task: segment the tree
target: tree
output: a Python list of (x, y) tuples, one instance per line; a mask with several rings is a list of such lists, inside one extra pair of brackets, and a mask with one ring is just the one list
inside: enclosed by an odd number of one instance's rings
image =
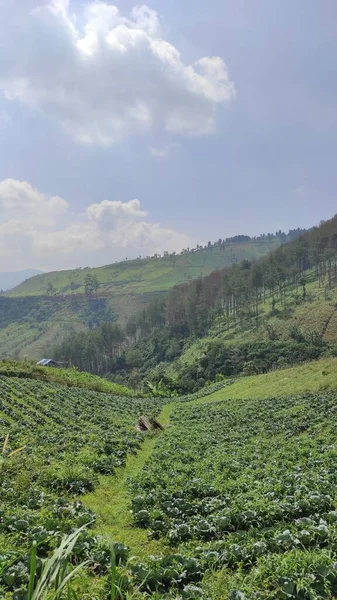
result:
[(85, 292), (86, 296), (90, 297), (96, 292), (97, 292), (99, 285), (97, 275), (88, 273), (85, 277), (84, 282)]
[(56, 295), (57, 291), (56, 289), (51, 282), (49, 282), (46, 290), (47, 294), (48, 295), (52, 295), (52, 296)]

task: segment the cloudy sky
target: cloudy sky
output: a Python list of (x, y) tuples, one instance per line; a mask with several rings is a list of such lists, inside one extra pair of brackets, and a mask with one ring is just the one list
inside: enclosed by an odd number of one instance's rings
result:
[(336, 213), (337, 87), (337, 3), (333, 0), (149, 0), (148, 5), (129, 0), (0, 0), (0, 271), (33, 267), (47, 269), (106, 264), (118, 259), (181, 248), (240, 233), (254, 234), (314, 224)]

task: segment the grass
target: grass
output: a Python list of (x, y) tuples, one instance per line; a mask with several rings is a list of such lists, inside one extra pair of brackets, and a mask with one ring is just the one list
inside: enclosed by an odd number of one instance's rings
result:
[(330, 390), (337, 388), (337, 358), (328, 358), (311, 362), (297, 366), (250, 377), (242, 377), (233, 384), (214, 393), (206, 398), (195, 401), (197, 403), (223, 400), (228, 399), (265, 399), (271, 397), (275, 397), (300, 394), (307, 392), (314, 392)]
[(131, 553), (139, 556), (150, 553), (161, 553), (164, 545), (154, 540), (149, 540), (146, 530), (134, 528), (132, 517), (129, 511), (131, 499), (128, 492), (127, 485), (128, 477), (136, 475), (141, 471), (145, 463), (151, 456), (158, 437), (154, 434), (146, 439), (137, 455), (128, 458), (125, 468), (118, 469), (115, 476), (102, 476), (95, 491), (81, 498), (85, 506), (96, 513), (97, 521), (96, 532), (102, 535), (106, 535), (115, 541), (119, 541), (130, 547)]
[(27, 280), (9, 292), (8, 296), (17, 297), (31, 295), (45, 295), (48, 284), (52, 284), (58, 293), (63, 294), (84, 293), (84, 279), (88, 272), (97, 276), (101, 291), (106, 290), (112, 295), (120, 295), (126, 293), (142, 294), (157, 291), (166, 291), (171, 287), (187, 279), (209, 274), (213, 271), (232, 264), (233, 259), (239, 262), (244, 259), (258, 258), (277, 248), (281, 243), (277, 240), (258, 243), (254, 242), (235, 244), (228, 244), (224, 249), (215, 247), (172, 257), (151, 258), (126, 261), (92, 269), (87, 268), (53, 272), (38, 275)]
[(37, 366), (33, 361), (18, 361), (9, 359), (0, 361), (0, 376), (18, 377), (38, 380), (61, 384), (70, 387), (76, 387), (89, 389), (95, 391), (109, 393), (121, 396), (134, 396), (135, 392), (126, 387), (104, 379), (98, 376), (88, 373), (79, 371), (75, 368), (67, 369)]
[[(129, 477), (134, 477), (140, 473), (146, 462), (150, 459), (160, 434), (153, 433), (146, 434), (141, 448), (136, 455), (129, 456), (125, 467), (118, 469), (114, 476), (100, 476), (99, 484), (93, 492), (86, 495), (81, 498), (85, 506), (93, 511), (97, 517), (97, 533), (108, 536), (113, 540), (126, 544), (130, 549), (131, 555), (159, 554), (165, 552), (165, 547), (162, 542), (149, 539), (146, 530), (134, 527), (133, 521), (130, 510), (131, 497), (128, 490), (127, 482)], [(170, 416), (176, 403), (169, 403), (163, 407), (158, 420), (166, 427), (169, 423)]]

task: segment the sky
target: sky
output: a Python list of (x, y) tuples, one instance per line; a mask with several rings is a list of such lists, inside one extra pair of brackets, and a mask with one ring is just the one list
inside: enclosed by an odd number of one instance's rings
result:
[(238, 234), (256, 235), (272, 231), (311, 226), (336, 214), (337, 88), (337, 3), (333, 0), (153, 0), (141, 5), (134, 1), (50, 0), (0, 0), (0, 271), (10, 271), (28, 268), (49, 270), (106, 264), (129, 257), (177, 250)]

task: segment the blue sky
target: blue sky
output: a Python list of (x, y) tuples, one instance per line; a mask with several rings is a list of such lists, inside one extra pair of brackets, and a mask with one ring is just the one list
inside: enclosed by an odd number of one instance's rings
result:
[(337, 5), (334, 0), (256, 0), (252, 2), (237, 0), (154, 0), (137, 8), (136, 2), (86, 2), (59, 0), (0, 0), (0, 190), (0, 270), (11, 270), (29, 267), (52, 269), (108, 263), (118, 259), (185, 247), (240, 233), (253, 234), (314, 224), (336, 213), (337, 88), (336, 33)]

